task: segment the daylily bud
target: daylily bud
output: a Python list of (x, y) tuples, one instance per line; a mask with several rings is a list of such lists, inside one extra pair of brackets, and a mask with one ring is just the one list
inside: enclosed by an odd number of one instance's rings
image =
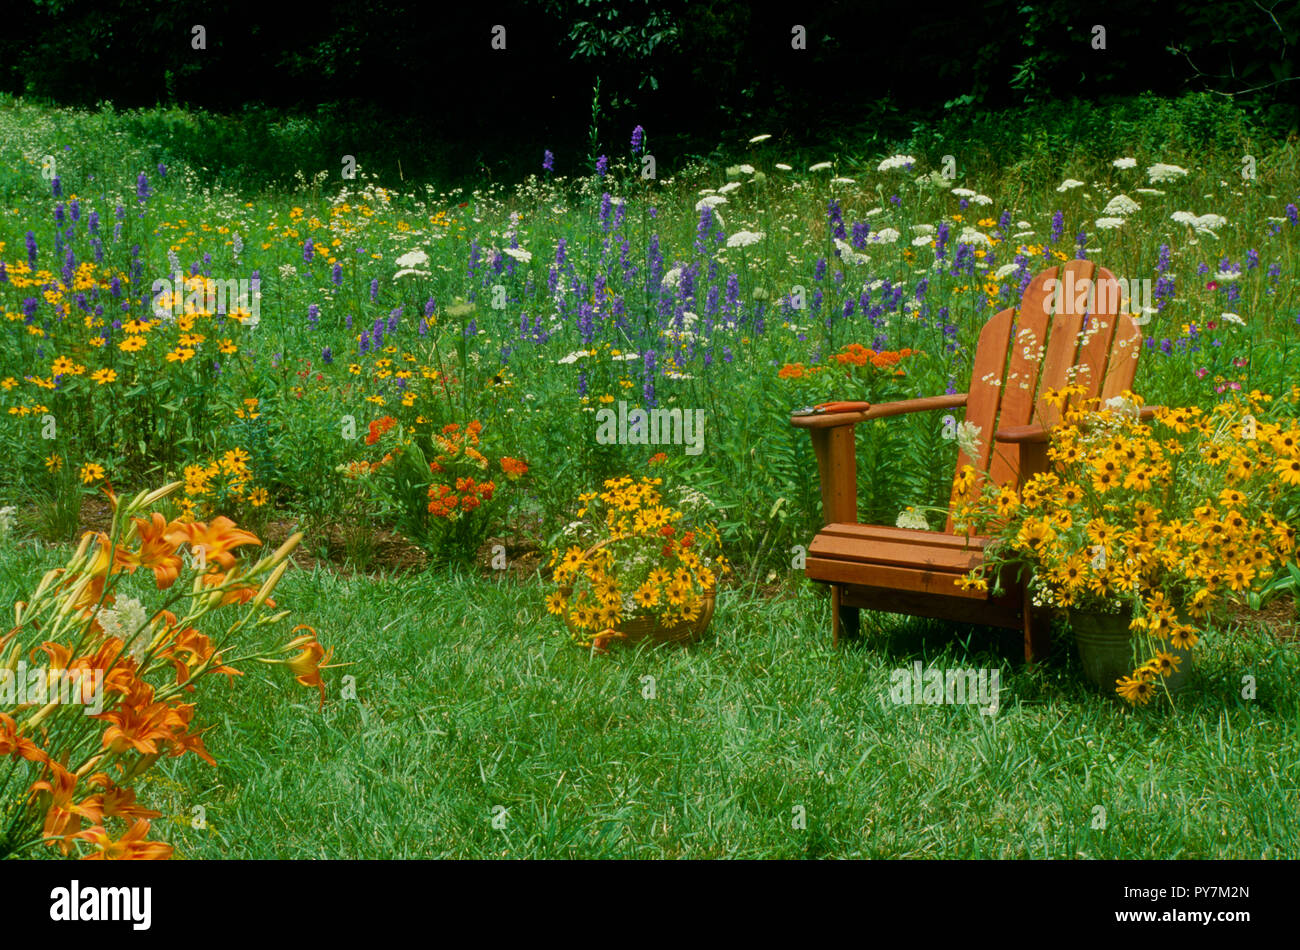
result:
[(28, 729), (37, 726), (55, 710), (60, 706), (60, 702), (57, 698), (43, 707), (34, 715), (26, 721), (25, 725)]
[[(253, 607), (261, 607), (286, 571), (289, 565), (289, 561), (284, 561), (279, 564), (271, 575), (263, 584), (256, 595), (252, 603)], [(301, 536), (295, 534), (295, 538)]]
[(296, 532), (290, 536), (286, 540), (271, 556), (270, 563), (274, 564), (278, 564), (297, 546), (304, 536), (302, 532)]
[(170, 494), (183, 485), (184, 481), (176, 481), (151, 492), (144, 497), (141, 502), (141, 507), (147, 507), (164, 497)]

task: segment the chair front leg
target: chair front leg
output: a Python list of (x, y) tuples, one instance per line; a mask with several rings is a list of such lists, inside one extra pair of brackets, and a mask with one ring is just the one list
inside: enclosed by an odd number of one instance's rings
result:
[(848, 424), (810, 430), (815, 455), (818, 463), (824, 524), (857, 522), (855, 433), (853, 426)]
[(843, 589), (841, 585), (835, 584), (831, 588), (832, 630), (832, 647), (838, 647), (844, 640), (853, 641), (860, 638), (860, 608), (844, 605), (843, 600)]
[(1022, 621), (1024, 637), (1024, 650), (1027, 664), (1032, 668), (1040, 660), (1045, 659), (1050, 648), (1050, 616), (1044, 612), (1037, 612), (1034, 606), (1028, 585), (1024, 585), (1022, 597)]

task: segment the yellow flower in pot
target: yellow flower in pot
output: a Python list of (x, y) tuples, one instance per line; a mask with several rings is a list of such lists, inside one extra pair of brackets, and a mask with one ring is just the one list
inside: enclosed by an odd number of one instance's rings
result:
[(579, 495), (578, 519), (566, 529), (567, 544), (553, 550), (550, 563), (556, 588), (546, 599), (548, 613), (562, 618), (576, 643), (602, 651), (610, 641), (690, 642), (699, 638), (709, 625), (715, 608), (718, 580), (732, 569), (721, 552), (718, 530), (712, 524), (691, 522), (688, 512), (707, 506), (707, 498), (689, 488), (678, 491), (679, 505), (668, 504), (660, 491), (663, 479), (625, 476), (604, 481), (604, 490)]

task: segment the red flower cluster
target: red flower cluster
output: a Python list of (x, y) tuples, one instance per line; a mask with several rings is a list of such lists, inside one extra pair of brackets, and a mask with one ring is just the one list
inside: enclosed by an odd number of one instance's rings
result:
[(436, 517), (449, 518), (459, 510), (467, 512), (479, 507), (483, 501), (490, 501), (496, 488), (494, 481), (476, 483), (473, 477), (457, 477), (454, 490), (448, 485), (434, 485), (430, 487), (428, 511)]

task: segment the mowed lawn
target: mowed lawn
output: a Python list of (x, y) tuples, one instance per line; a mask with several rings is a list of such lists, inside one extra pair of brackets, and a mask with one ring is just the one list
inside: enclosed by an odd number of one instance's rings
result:
[[(1049, 663), (1027, 672), (1014, 634), (867, 613), (868, 645), (835, 651), (829, 647), (829, 602), (800, 578), (767, 595), (724, 590), (707, 642), (688, 649), (617, 649), (595, 656), (572, 647), (543, 611), (541, 582), (435, 574), (367, 578), (318, 569), (287, 574), (276, 598), (336, 648), (323, 711), (313, 690), (289, 686), (281, 668), (247, 669), (236, 690), (214, 681), (199, 709), (216, 768), (192, 758), (162, 762), (145, 781), (141, 796), (168, 813), (153, 826), (182, 858), (594, 858), (598, 857), (1271, 858), (1300, 856), (1296, 645), (1262, 632), (1208, 630), (1198, 650), (1198, 681), (1176, 710), (1129, 709), (1086, 688), (1067, 639), (1058, 636)], [(890, 673), (919, 661), (931, 668), (997, 668), (1002, 686), (998, 714), (983, 717), (976, 706), (893, 704)], [(0, 596), (12, 604), (66, 549), (9, 544), (0, 555)], [(1255, 677), (1256, 698), (1241, 698), (1245, 676)]]

